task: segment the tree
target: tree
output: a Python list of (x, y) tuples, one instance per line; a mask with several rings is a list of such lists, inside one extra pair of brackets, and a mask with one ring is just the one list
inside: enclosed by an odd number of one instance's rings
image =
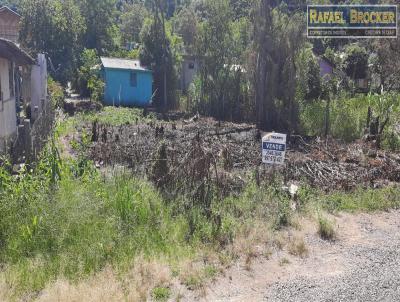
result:
[(232, 7), (234, 15), (234, 19), (236, 20), (244, 17), (248, 17), (249, 16), (252, 4), (252, 1), (246, 0), (230, 0), (230, 6)]
[(1, 1), (0, 2), (0, 7), (3, 6), (7, 6), (14, 10), (18, 10), (20, 5), (21, 0), (3, 0)]
[(350, 78), (354, 80), (359, 79), (363, 79), (367, 77), (368, 67), (368, 60), (369, 56), (365, 48), (357, 44), (351, 44), (346, 47), (346, 57), (344, 61), (344, 68), (346, 73)]
[(152, 18), (146, 19), (142, 30), (140, 36), (142, 43), (140, 49), (140, 57), (141, 63), (152, 68), (154, 79), (155, 97), (154, 101), (155, 105), (165, 110), (175, 107), (175, 95), (177, 79), (177, 73), (175, 67), (177, 64), (179, 58), (177, 53), (178, 45), (181, 43), (179, 39), (171, 33), (170, 27), (167, 28), (160, 9), (154, 9)]
[(385, 91), (400, 91), (400, 59), (399, 61), (400, 53), (400, 39), (379, 39), (379, 40), (372, 42), (371, 49), (376, 53), (372, 58), (372, 70), (378, 77), (379, 81), (379, 85), (378, 89), (379, 91), (383, 85)]
[(202, 87), (201, 88), (202, 94), (201, 103), (199, 108), (202, 112), (210, 114), (222, 119), (224, 117), (228, 99), (226, 99), (227, 86), (229, 78), (230, 69), (233, 64), (232, 56), (233, 42), (230, 25), (232, 14), (228, 0), (214, 1), (210, 0), (206, 2), (206, 11), (208, 16), (207, 21), (203, 22), (200, 27), (197, 48), (197, 55), (202, 58), (200, 74)]
[(254, 89), (257, 121), (258, 127), (268, 130), (296, 132), (299, 121), (299, 109), (298, 104), (295, 99), (296, 89), (296, 66), (295, 62), (298, 50), (300, 49), (304, 41), (303, 34), (304, 30), (301, 16), (297, 15), (288, 16), (277, 8), (273, 8), (273, 3), (269, 0), (261, 0), (255, 5), (256, 16), (254, 19)]
[(116, 19), (116, 0), (75, 0), (80, 9), (82, 15), (86, 26), (86, 30), (83, 35), (82, 46), (89, 49), (96, 49), (100, 55), (106, 54), (110, 50), (115, 49), (119, 43), (119, 29), (115, 23)]
[(191, 53), (194, 47), (196, 38), (198, 31), (198, 24), (197, 17), (194, 10), (188, 7), (184, 7), (173, 19), (174, 29), (178, 35), (182, 38), (184, 44), (187, 52)]
[(298, 52), (296, 60), (297, 78), (297, 99), (300, 100), (310, 101), (318, 99), (322, 93), (322, 85), (320, 71), (320, 67), (317, 59), (313, 52), (311, 47), (308, 45), (302, 49)]
[(76, 55), (79, 51), (78, 41), (84, 31), (85, 27), (78, 7), (74, 4), (73, 0), (21, 0), (21, 13), (22, 17), (21, 24), (20, 39), (22, 46), (28, 49), (30, 53), (34, 55), (40, 52), (47, 53), (54, 67), (50, 69), (52, 77), (65, 84), (72, 74), (76, 66)]
[(79, 60), (80, 66), (78, 70), (78, 75), (75, 81), (74, 85), (77, 91), (81, 96), (86, 97), (91, 97), (96, 100), (98, 100), (101, 93), (98, 91), (102, 90), (102, 86), (100, 79), (99, 73), (100, 69), (100, 62), (99, 58), (95, 49), (84, 49), (81, 55)]
[(134, 3), (132, 4), (128, 4), (124, 5), (122, 13), (120, 17), (120, 28), (122, 36), (123, 43), (133, 42), (140, 43), (140, 32), (143, 26), (145, 19), (150, 16), (147, 10), (143, 3)]

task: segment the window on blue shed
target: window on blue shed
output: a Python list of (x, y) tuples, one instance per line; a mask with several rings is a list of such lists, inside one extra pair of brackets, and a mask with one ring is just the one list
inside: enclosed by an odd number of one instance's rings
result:
[(137, 73), (135, 72), (131, 72), (130, 75), (130, 82), (132, 87), (137, 87)]

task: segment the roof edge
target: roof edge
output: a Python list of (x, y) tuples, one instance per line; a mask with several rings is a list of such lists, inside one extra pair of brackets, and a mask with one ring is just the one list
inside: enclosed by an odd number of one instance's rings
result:
[[(127, 70), (132, 70), (145, 72), (149, 72), (151, 73), (152, 71), (144, 66), (142, 66), (140, 60), (138, 59), (121, 58), (111, 57), (100, 57), (101, 63), (102, 66), (106, 69)], [(114, 64), (105, 61), (110, 60), (120, 61), (120, 63), (124, 62), (135, 63), (134, 66), (129, 66)], [(138, 63), (138, 66), (135, 65)]]
[[(35, 65), (36, 63), (35, 59), (32, 58), (27, 52), (22, 49), (15, 43), (9, 40), (2, 38), (0, 38), (0, 48), (2, 43), (6, 48), (5, 52), (6, 52), (5, 57), (10, 60), (14, 60), (18, 63), (22, 65)], [(6, 51), (11, 50), (11, 52)]]
[(3, 5), (5, 6), (0, 7), (0, 12), (6, 10), (12, 13), (21, 18), (21, 15), (17, 13), (17, 12), (13, 10), (9, 7), (7, 5)]

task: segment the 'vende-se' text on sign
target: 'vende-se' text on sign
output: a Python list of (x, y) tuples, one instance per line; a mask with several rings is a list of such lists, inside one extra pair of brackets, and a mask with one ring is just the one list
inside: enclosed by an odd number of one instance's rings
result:
[(285, 157), (286, 151), (286, 141), (287, 135), (278, 133), (269, 133), (263, 137), (262, 142), (262, 159), (263, 163), (270, 164), (284, 164)]

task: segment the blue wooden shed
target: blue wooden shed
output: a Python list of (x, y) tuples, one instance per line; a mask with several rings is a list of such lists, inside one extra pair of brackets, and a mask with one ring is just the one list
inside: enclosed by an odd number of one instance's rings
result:
[(103, 76), (105, 84), (104, 98), (104, 102), (106, 105), (119, 106), (139, 106), (143, 107), (150, 104), (152, 96), (152, 87), (153, 79), (152, 72), (146, 68), (142, 67), (139, 60), (134, 60), (114, 58), (109, 58), (101, 57)]

